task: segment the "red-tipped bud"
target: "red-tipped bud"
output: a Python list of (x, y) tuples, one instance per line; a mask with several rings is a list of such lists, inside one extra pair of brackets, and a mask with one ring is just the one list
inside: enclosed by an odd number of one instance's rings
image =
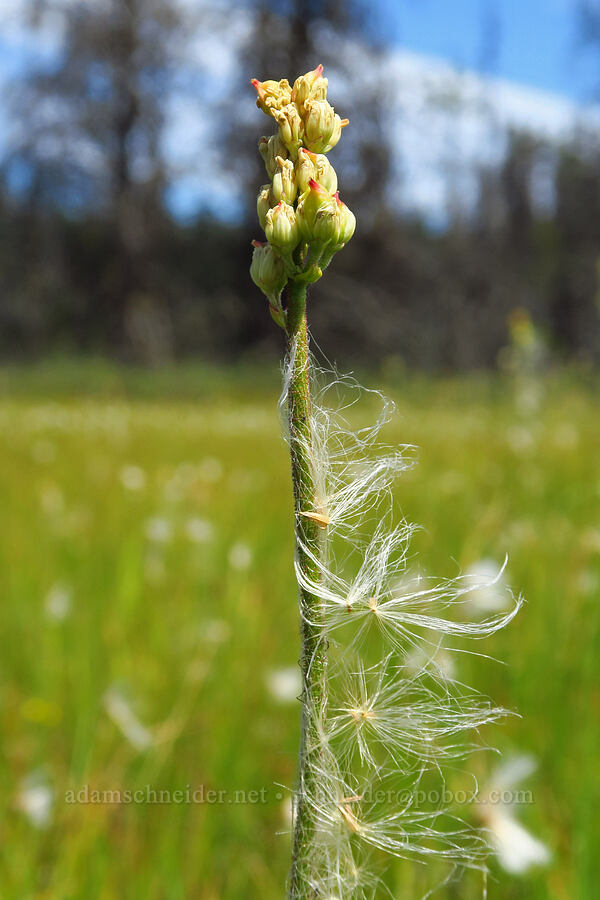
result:
[(294, 83), (292, 94), (293, 101), (296, 105), (301, 115), (305, 115), (307, 102), (313, 100), (325, 100), (327, 92), (327, 79), (323, 77), (323, 65), (318, 65), (315, 69), (298, 78)]
[(299, 242), (300, 236), (295, 211), (292, 206), (284, 202), (280, 202), (268, 212), (266, 218), (265, 233), (270, 243), (284, 255), (291, 254)]
[(251, 277), (255, 283), (272, 302), (278, 299), (287, 280), (287, 276), (283, 261), (270, 244), (257, 241), (253, 241), (254, 250), (250, 270)]
[(316, 180), (311, 178), (309, 181), (309, 189), (321, 195), (325, 195), (328, 193), (323, 186), (319, 184)]
[(257, 92), (257, 106), (267, 114), (272, 116), (274, 111), (277, 111), (291, 102), (291, 91), (289, 83), (286, 79), (278, 81), (269, 80), (262, 82), (255, 78), (250, 82)]
[(341, 135), (342, 121), (331, 105), (324, 99), (311, 99), (305, 103), (304, 116), (305, 144), (309, 150), (318, 153), (326, 153), (338, 143)]
[(302, 237), (308, 242), (317, 240), (315, 229), (317, 217), (324, 208), (334, 213), (336, 209), (333, 197), (317, 182), (311, 178), (308, 183), (308, 187), (299, 200), (297, 211), (297, 219)]
[(343, 245), (350, 240), (354, 233), (356, 225), (356, 220), (354, 215), (348, 207), (340, 200), (338, 191), (334, 196), (338, 212), (339, 228), (339, 243)]

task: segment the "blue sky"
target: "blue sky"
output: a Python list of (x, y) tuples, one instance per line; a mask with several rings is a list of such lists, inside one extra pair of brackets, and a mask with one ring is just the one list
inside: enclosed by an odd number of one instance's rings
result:
[[(381, 0), (379, 17), (388, 34), (393, 36), (394, 42), (413, 51), (442, 57), (461, 66), (480, 69), (484, 57), (488, 74), (553, 92), (584, 102), (591, 100), (594, 83), (593, 53), (582, 53), (578, 41), (574, 15), (578, 0)], [(493, 25), (485, 39), (485, 21)], [(596, 54), (600, 64), (600, 48)]]
[[(439, 59), (492, 77), (486, 84), (487, 97), (493, 101), (496, 118), (506, 125), (532, 128), (551, 136), (562, 135), (573, 127), (573, 116), (582, 112), (567, 101), (583, 104), (600, 97), (600, 89), (594, 97), (594, 83), (600, 88), (600, 50), (584, 54), (577, 39), (575, 12), (578, 0), (362, 0), (370, 3), (370, 21), (373, 31), (384, 35), (391, 49), (410, 52), (389, 53), (389, 66), (398, 68), (405, 58), (404, 79), (410, 86), (406, 99), (411, 105), (425, 81), (434, 77), (437, 84), (446, 86), (453, 75)], [(211, 176), (216, 160), (205, 150), (211, 147), (209, 117), (199, 116), (195, 101), (189, 107), (174, 105), (165, 138), (165, 153), (177, 174), (171, 182), (170, 204), (182, 217), (191, 216), (211, 197), (215, 208), (237, 210), (236, 183), (220, 179), (218, 194)], [(447, 168), (448, 127), (456, 143), (459, 129), (456, 120), (442, 125), (419, 109), (402, 110), (403, 132), (408, 136), (398, 165), (409, 174), (414, 196), (408, 199), (417, 208), (433, 213), (443, 205), (446, 187), (442, 177)], [(34, 35), (16, 26), (18, 9), (23, 10), (25, 0), (0, 0), (0, 95), (31, 58), (52, 57), (60, 43), (60, 29), (51, 21), (44, 33)], [(191, 42), (192, 60), (208, 70), (234, 71), (246, 37), (244, 8), (255, 5), (255, 0), (236, 0), (240, 15), (228, 24), (228, 42), (217, 41), (207, 32)], [(487, 160), (492, 138), (481, 130), (480, 124), (470, 119), (463, 122), (457, 157), (468, 163), (475, 151)], [(0, 109), (0, 150), (7, 139), (7, 129)], [(197, 11), (205, 0), (179, 0), (181, 4)], [(430, 138), (433, 133), (439, 134), (437, 143)], [(198, 146), (204, 146), (205, 153), (197, 154)]]

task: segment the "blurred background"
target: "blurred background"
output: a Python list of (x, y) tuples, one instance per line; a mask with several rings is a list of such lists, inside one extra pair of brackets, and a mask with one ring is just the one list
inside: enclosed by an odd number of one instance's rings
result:
[[(484, 580), (510, 555), (504, 581), (528, 601), (516, 622), (481, 649), (508, 664), (453, 653), (448, 671), (521, 713), (485, 736), (526, 779), (535, 800), (508, 812), (513, 844), (531, 848), (516, 822), (548, 849), (515, 869), (508, 858), (492, 860), (488, 898), (592, 900), (598, 892), (600, 706), (597, 664), (600, 649), (600, 494), (598, 372), (600, 346), (600, 3), (595, 0), (322, 0), (92, 0), (5, 0), (0, 3), (0, 453), (2, 612), (0, 619), (0, 897), (243, 900), (281, 898), (289, 860), (289, 788), (293, 786), (298, 735), (297, 616), (292, 568), (290, 474), (275, 411), (282, 342), (248, 273), (251, 238), (260, 238), (254, 199), (266, 176), (255, 145), (270, 123), (256, 107), (249, 78), (292, 78), (323, 63), (335, 109), (351, 123), (331, 155), (344, 199), (358, 216), (357, 233), (310, 295), (312, 337), (328, 359), (393, 396), (399, 408), (386, 439), (420, 446), (421, 463), (397, 485), (399, 508), (425, 529), (416, 536), (410, 567), (445, 578), (464, 571)], [(391, 896), (419, 897), (445, 872), (398, 862), (384, 876)], [(170, 791), (165, 802), (92, 801), (92, 791)], [(472, 875), (461, 885), (444, 885), (439, 897), (481, 898), (482, 878)], [(224, 790), (221, 800), (173, 801), (173, 790)], [(373, 402), (367, 398), (350, 416), (358, 427), (373, 420)], [(499, 595), (482, 590), (474, 614), (499, 609)], [(480, 784), (493, 784), (494, 760), (476, 758)]]
[(84, 3), (71, 0), (19, 0), (2, 6), (2, 137), (0, 141), (0, 349), (5, 357), (93, 353), (152, 364), (193, 355), (222, 361), (279, 353), (279, 342), (247, 277), (250, 239), (259, 235), (253, 201), (265, 177), (255, 142), (270, 125), (254, 104), (249, 78), (291, 77), (322, 61), (329, 76), (331, 101), (352, 122), (331, 157), (340, 174), (342, 194), (361, 223), (355, 239), (315, 295), (312, 324), (331, 357), (443, 370), (494, 367), (507, 340), (507, 316), (516, 308), (527, 310), (554, 356), (589, 363), (598, 356), (598, 253), (600, 129), (600, 5), (590, 0), (534, 0), (518, 11), (508, 0), (464, 0), (450, 7), (436, 0), (322, 2), (315, 0), (258, 3), (142, 0)]

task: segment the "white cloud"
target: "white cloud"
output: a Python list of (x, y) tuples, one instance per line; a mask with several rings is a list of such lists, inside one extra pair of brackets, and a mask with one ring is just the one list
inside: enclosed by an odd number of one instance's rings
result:
[(505, 149), (507, 129), (524, 130), (554, 143), (568, 137), (579, 124), (600, 123), (600, 114), (597, 108), (583, 107), (559, 95), (499, 79), (484, 78), (472, 71), (459, 70), (442, 60), (401, 50), (390, 53), (388, 63), (391, 83), (396, 86), (393, 93), (396, 127), (395, 145), (398, 149), (398, 167), (405, 177), (399, 182), (397, 200), (406, 206), (434, 215), (438, 214), (451, 190), (460, 196), (467, 207), (475, 200), (477, 187), (475, 172), (477, 166), (499, 162)]
[[(477, 166), (493, 163), (502, 157), (508, 128), (526, 129), (555, 143), (570, 134), (578, 124), (600, 124), (599, 110), (579, 106), (564, 97), (499, 79), (483, 78), (474, 71), (458, 70), (445, 60), (396, 49), (374, 59), (358, 41), (347, 42), (348, 55), (354, 69), (364, 71), (366, 78), (382, 75), (393, 106), (388, 120), (393, 122), (397, 172), (394, 202), (439, 220), (451, 199), (459, 198), (468, 209), (477, 195)], [(223, 0), (214, 0), (209, 9), (198, 5), (197, 0), (177, 0), (190, 18), (189, 32), (178, 51), (180, 75), (168, 105), (163, 147), (171, 175), (170, 200), (183, 215), (192, 215), (200, 204), (223, 212), (225, 217), (234, 217), (241, 204), (240, 187), (234, 173), (223, 168), (215, 113), (222, 102), (230, 102), (236, 80), (240, 75), (240, 60), (251, 31), (251, 13), (247, 10), (229, 8)], [(31, 32), (24, 24), (24, 0), (0, 0), (1, 43), (5, 50), (0, 67), (0, 82), (5, 84), (26, 59), (56, 53), (62, 41), (65, 17), (60, 11), (43, 19), (41, 31)], [(539, 172), (536, 200), (540, 206), (553, 202), (547, 191), (552, 177)], [(340, 75), (331, 71), (335, 95), (341, 102), (350, 102)], [(202, 85), (200, 98), (186, 90), (186, 84), (197, 85)], [(251, 116), (254, 111), (249, 94), (249, 109), (245, 112), (239, 105), (240, 115)], [(61, 0), (65, 8), (75, 0)], [(8, 123), (2, 123), (4, 132), (8, 134)]]

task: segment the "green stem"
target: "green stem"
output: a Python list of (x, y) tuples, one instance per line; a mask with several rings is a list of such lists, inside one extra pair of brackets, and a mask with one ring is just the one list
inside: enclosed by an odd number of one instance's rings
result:
[[(300, 588), (301, 629), (301, 649), (300, 664), (303, 680), (302, 711), (298, 782), (289, 900), (307, 900), (315, 896), (310, 885), (315, 856), (314, 849), (316, 825), (314, 809), (308, 799), (315, 796), (317, 789), (316, 764), (321, 753), (318, 724), (323, 720), (327, 699), (326, 667), (327, 663), (327, 643), (323, 635), (323, 613), (320, 598)], [(293, 362), (288, 393), (289, 428), (296, 529), (296, 553), (299, 564), (310, 580), (319, 581), (319, 565), (304, 551), (306, 546), (317, 560), (322, 552), (320, 528), (314, 521), (303, 516), (301, 512), (319, 511), (319, 499), (316, 494), (313, 470), (314, 466), (311, 428), (310, 369), (306, 312), (306, 284), (290, 280), (288, 291), (288, 352)]]

